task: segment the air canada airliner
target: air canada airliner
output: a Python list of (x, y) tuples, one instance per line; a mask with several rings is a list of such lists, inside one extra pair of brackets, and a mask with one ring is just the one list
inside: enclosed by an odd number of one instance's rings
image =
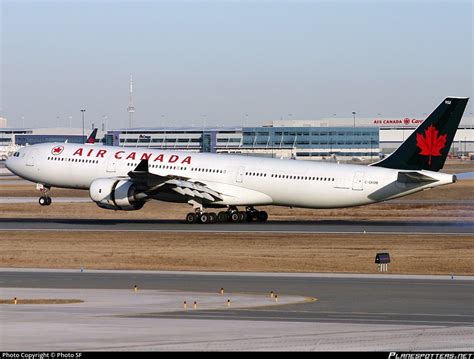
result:
[[(51, 205), (50, 188), (55, 187), (89, 190), (90, 199), (102, 208), (112, 210), (139, 210), (150, 200), (185, 203), (192, 205), (194, 210), (186, 215), (186, 223), (199, 223), (257, 221), (266, 222), (269, 214), (255, 207), (271, 205), (320, 209), (359, 206), (394, 199), (427, 189), (456, 182), (456, 176), (437, 172), (443, 167), (460, 121), (469, 98), (447, 97), (395, 152), (384, 159), (368, 166), (361, 165), (275, 159), (247, 156), (131, 148), (85, 144), (59, 143), (46, 143), (27, 146), (15, 152), (6, 162), (7, 168), (16, 175), (38, 184), (37, 188), (43, 191), (38, 203), (43, 206)], [(221, 209), (217, 214), (211, 209)]]

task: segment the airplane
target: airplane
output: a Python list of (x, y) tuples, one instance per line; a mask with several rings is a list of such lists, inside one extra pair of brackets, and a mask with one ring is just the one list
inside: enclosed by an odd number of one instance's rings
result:
[[(130, 148), (110, 146), (63, 143), (46, 143), (23, 147), (6, 160), (6, 167), (16, 175), (37, 183), (42, 195), (39, 199), (39, 205), (51, 205), (51, 198), (49, 194), (51, 187), (70, 188), (88, 190), (91, 199), (101, 208), (112, 210), (139, 210), (150, 200), (184, 203), (192, 205), (194, 210), (186, 215), (186, 223), (203, 223), (257, 221), (264, 222), (268, 220), (268, 213), (255, 208), (270, 205), (322, 209), (360, 206), (394, 199), (428, 189), (456, 182), (456, 175), (437, 172), (443, 167), (460, 121), (468, 101), (467, 97), (447, 97), (392, 154), (368, 166), (327, 162), (315, 162), (246, 156)], [(211, 209), (221, 209), (217, 214)]]

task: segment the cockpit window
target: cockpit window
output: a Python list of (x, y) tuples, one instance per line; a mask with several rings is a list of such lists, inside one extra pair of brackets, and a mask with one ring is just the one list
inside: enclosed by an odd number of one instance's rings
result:
[(20, 153), (19, 152), (15, 152), (13, 156), (15, 157), (19, 157)]

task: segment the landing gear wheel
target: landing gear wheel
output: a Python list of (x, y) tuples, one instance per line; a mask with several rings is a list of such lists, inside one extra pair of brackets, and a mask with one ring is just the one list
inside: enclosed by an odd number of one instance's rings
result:
[(186, 222), (192, 224), (192, 223), (196, 223), (198, 219), (198, 216), (194, 213), (188, 213), (186, 217)]
[(40, 196), (38, 201), (41, 206), (46, 206), (50, 204), (50, 202), (48, 202), (48, 197), (42, 196)]
[(52, 201), (52, 198), (50, 197), (46, 197), (47, 199), (47, 205), (46, 203), (47, 206), (51, 205)]
[(226, 212), (222, 211), (218, 213), (217, 218), (218, 222), (224, 223), (229, 221), (229, 214)]
[(258, 221), (261, 222), (266, 222), (268, 219), (268, 213), (265, 211), (259, 211), (257, 217)]
[(244, 212), (246, 213), (246, 221), (248, 222), (252, 222), (255, 217), (256, 217), (254, 211), (248, 211)]
[(209, 215), (209, 223), (213, 223), (217, 222), (217, 217), (216, 213), (210, 212), (212, 213), (207, 214)]
[(205, 224), (210, 222), (210, 218), (209, 214), (205, 213), (202, 213), (199, 218), (200, 223)]
[(230, 214), (230, 218), (231, 222), (237, 223), (238, 221), (239, 223), (240, 217), (239, 212), (235, 211)]
[(239, 214), (239, 222), (245, 222), (247, 219), (247, 213), (245, 212), (238, 212)]

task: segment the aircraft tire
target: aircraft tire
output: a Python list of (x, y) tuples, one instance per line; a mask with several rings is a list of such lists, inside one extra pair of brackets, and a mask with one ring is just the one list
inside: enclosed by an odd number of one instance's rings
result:
[(208, 214), (209, 218), (209, 223), (216, 223), (217, 221), (217, 217), (216, 213), (212, 212)]
[(254, 212), (255, 211), (246, 211), (246, 221), (248, 222), (252, 222), (255, 217), (256, 219), (256, 216)]
[(257, 217), (258, 221), (261, 222), (266, 222), (268, 219), (268, 213), (265, 211), (259, 211)]
[(41, 206), (44, 206), (48, 205), (48, 201), (47, 197), (43, 196), (41, 196), (38, 201)]
[(198, 218), (198, 216), (194, 213), (191, 212), (186, 215), (186, 223), (192, 224), (197, 222)]
[(205, 224), (210, 223), (210, 215), (207, 213), (202, 213), (199, 217), (199, 219), (200, 223)]
[(239, 212), (235, 211), (230, 214), (230, 221), (236, 223), (240, 221), (240, 217)]
[(217, 216), (218, 222), (224, 223), (229, 221), (229, 214), (226, 212), (224, 211), (220, 211)]

